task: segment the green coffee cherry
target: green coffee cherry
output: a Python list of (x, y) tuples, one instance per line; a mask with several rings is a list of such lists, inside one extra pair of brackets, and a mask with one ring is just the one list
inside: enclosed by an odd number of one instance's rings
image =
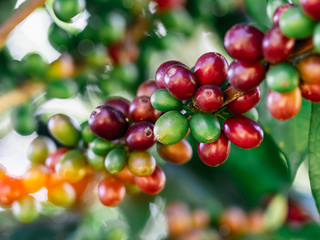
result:
[(266, 75), (266, 80), (269, 87), (270, 88), (275, 91), (278, 92), (282, 93), (289, 92), (293, 90), (298, 86), (299, 82), (299, 75), (295, 68), (290, 64), (288, 63), (281, 63), (269, 69), (269, 70)]
[(56, 150), (56, 146), (54, 142), (49, 138), (44, 136), (38, 136), (32, 141), (28, 148), (27, 155), (28, 159), (34, 164), (44, 164), (47, 157)]
[(75, 97), (78, 91), (78, 87), (76, 83), (72, 80), (64, 80), (60, 81), (53, 81), (47, 84), (47, 93), (48, 97), (52, 98), (56, 98), (65, 99)]
[(258, 121), (259, 117), (259, 116), (258, 112), (256, 108), (253, 108), (251, 109), (247, 112), (242, 114), (250, 118), (256, 122)]
[(12, 125), (14, 130), (21, 135), (29, 135), (33, 133), (36, 130), (37, 126), (37, 121), (35, 117), (34, 116), (34, 111), (33, 107), (29, 104), (24, 104), (19, 106), (18, 106), (14, 109), (13, 110), (11, 114), (11, 119)]
[(53, 9), (56, 16), (62, 21), (66, 22), (70, 22), (73, 17), (84, 11), (85, 7), (85, 1), (83, 0), (55, 0), (53, 4)]
[(165, 112), (172, 110), (180, 110), (182, 106), (182, 102), (179, 100), (175, 98), (165, 89), (160, 89), (153, 93), (153, 94), (151, 97), (151, 103), (154, 108), (160, 111)]
[(275, 10), (281, 5), (285, 3), (287, 3), (287, 1), (285, 0), (270, 0), (268, 1), (267, 2), (267, 14), (270, 20), (272, 21)]
[(40, 203), (33, 197), (28, 195), (17, 201), (13, 202), (12, 207), (12, 212), (15, 218), (21, 222), (25, 223), (29, 223), (35, 220), (39, 215), (40, 207)]
[(127, 162), (127, 158), (126, 151), (122, 148), (115, 148), (110, 151), (105, 159), (105, 161), (104, 163), (107, 170), (112, 174), (116, 174), (122, 171), (125, 166)]
[(313, 34), (313, 31), (315, 26), (315, 22), (306, 16), (302, 11), (300, 7), (291, 7), (283, 13), (281, 17), (279, 22), (280, 28), (283, 34), (290, 38), (301, 39), (303, 39), (309, 37)]
[(88, 124), (88, 121), (86, 121), (80, 124), (81, 130), (82, 139), (87, 143), (87, 144), (93, 141), (96, 137), (95, 135), (90, 128)]
[(187, 118), (179, 112), (177, 111), (169, 111), (162, 115), (157, 121), (154, 126), (154, 133), (156, 137), (157, 141), (158, 141), (164, 144), (169, 145), (174, 144), (178, 142), (187, 134), (189, 126)]
[(48, 121), (48, 128), (51, 135), (59, 142), (64, 145), (72, 147), (77, 145), (81, 137), (80, 130), (79, 126), (69, 117), (63, 114), (54, 114)]
[(320, 23), (318, 23), (315, 28), (313, 36), (313, 42), (315, 50), (319, 53), (320, 53)]
[(96, 154), (101, 156), (105, 156), (114, 146), (114, 145), (111, 141), (105, 140), (99, 138), (95, 138), (90, 144), (90, 149)]
[(50, 43), (53, 47), (59, 51), (63, 51), (68, 49), (70, 47), (71, 41), (71, 37), (70, 37), (68, 32), (58, 26), (57, 24), (53, 23), (50, 27), (48, 33), (48, 38)]
[(219, 138), (221, 129), (220, 130), (220, 125), (218, 119), (211, 114), (209, 113), (195, 113), (190, 120), (190, 129), (192, 134), (197, 141), (204, 143), (210, 143), (215, 141)]
[(86, 154), (87, 160), (89, 164), (93, 169), (98, 170), (102, 170), (104, 167), (104, 163), (105, 157), (101, 156), (100, 156), (96, 154), (90, 149), (88, 149)]
[(26, 55), (25, 55), (21, 61), (22, 63), (22, 68), (24, 72), (28, 75), (32, 77), (40, 78), (44, 78), (46, 76), (48, 69), (49, 66), (47, 62), (45, 62), (41, 56), (37, 53), (30, 53)]

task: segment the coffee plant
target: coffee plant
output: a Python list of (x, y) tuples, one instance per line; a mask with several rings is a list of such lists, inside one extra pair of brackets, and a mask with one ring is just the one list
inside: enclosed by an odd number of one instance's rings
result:
[[(0, 239), (169, 239), (178, 240), (267, 239), (319, 239), (320, 179), (319, 127), (320, 104), (320, 0), (151, 0), (90, 0), (29, 0), (22, 3), (11, 0), (0, 3), (0, 77), (0, 148), (5, 153), (0, 155)], [(43, 46), (37, 46), (38, 51), (29, 51), (20, 59), (17, 54), (23, 44), (23, 24), (37, 13), (42, 13), (50, 23), (45, 33), (48, 44), (56, 54), (56, 58), (43, 54)], [(28, 160), (20, 159), (11, 170), (9, 160), (24, 148), (22, 141), (26, 141), (28, 145), (22, 155)], [(76, 104), (66, 110), (66, 105), (72, 102)], [(41, 35), (36, 33), (32, 42)], [(16, 174), (23, 167), (23, 174)]]

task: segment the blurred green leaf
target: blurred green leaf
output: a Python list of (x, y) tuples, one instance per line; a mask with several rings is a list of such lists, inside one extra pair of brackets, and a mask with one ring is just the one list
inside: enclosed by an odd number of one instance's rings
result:
[(261, 25), (268, 26), (266, 27), (271, 27), (272, 24), (267, 14), (267, 1), (265, 0), (245, 0), (245, 5), (248, 13), (255, 21)]
[(12, 13), (15, 5), (17, 1), (18, 0), (8, 0), (4, 1), (0, 1), (0, 24), (6, 20)]

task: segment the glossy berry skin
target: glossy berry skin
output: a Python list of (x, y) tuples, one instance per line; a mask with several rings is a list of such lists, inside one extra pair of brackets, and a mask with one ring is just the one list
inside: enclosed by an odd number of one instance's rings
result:
[(114, 145), (111, 141), (100, 139), (102, 138), (96, 138), (90, 143), (89, 147), (94, 153), (101, 156), (105, 156), (112, 148), (113, 150)]
[(113, 107), (108, 105), (103, 105), (97, 107), (91, 114), (88, 121), (90, 127), (93, 132), (98, 136), (104, 139), (109, 140), (113, 140), (124, 136), (128, 126), (127, 122), (124, 115), (120, 111)]
[(56, 150), (56, 146), (52, 139), (49, 138), (44, 136), (37, 136), (31, 143), (28, 148), (27, 152), (27, 156), (31, 163), (36, 164), (41, 164), (45, 163), (47, 157)]
[(22, 178), (22, 182), (24, 186), (24, 187), (28, 193), (34, 193), (38, 191), (43, 187), (46, 185), (47, 177), (47, 169), (42, 165), (34, 165), (26, 171)]
[(69, 207), (74, 204), (74, 203), (76, 199), (76, 194), (75, 190), (70, 183), (66, 182), (62, 182), (48, 188), (48, 201), (49, 201), (55, 205), (58, 206), (65, 207)]
[(165, 12), (170, 11), (181, 8), (185, 5), (186, 1), (187, 0), (156, 0), (155, 2), (157, 3), (157, 7), (160, 12)]
[(227, 119), (224, 124), (223, 129), (225, 135), (232, 143), (241, 148), (247, 149), (251, 149), (259, 146), (261, 143), (263, 139), (264, 135), (263, 131), (261, 127), (258, 123), (247, 117), (242, 115), (236, 115), (232, 117)]
[(214, 167), (218, 166), (224, 163), (227, 159), (229, 155), (230, 151), (231, 143), (226, 137), (222, 131), (217, 141), (210, 143), (199, 143), (198, 146), (198, 153), (200, 158), (206, 165)]
[(181, 100), (185, 100), (189, 99), (193, 97), (197, 89), (197, 80), (195, 76), (192, 72), (192, 71), (185, 67), (180, 65), (176, 65), (169, 67), (165, 73), (164, 78), (164, 83), (166, 88), (171, 94), (173, 96), (177, 99)]
[(129, 127), (125, 136), (125, 138), (126, 142), (130, 149), (137, 151), (144, 151), (150, 148), (156, 143), (156, 139), (154, 135), (153, 130), (154, 125), (151, 123), (144, 121), (139, 122), (135, 123)]
[(172, 163), (177, 164), (182, 164), (187, 162), (191, 160), (193, 153), (192, 148), (190, 144), (187, 140), (183, 139), (182, 140), (175, 144), (170, 145), (166, 145), (158, 142), (157, 145), (157, 150), (160, 156), (165, 160)]
[(153, 107), (150, 101), (150, 97), (146, 96), (139, 96), (134, 99), (130, 105), (129, 111), (130, 113), (131, 119), (136, 122), (143, 121), (147, 121), (153, 123), (155, 123), (162, 113), (160, 112)]
[(262, 57), (261, 44), (263, 36), (262, 32), (256, 28), (247, 24), (237, 24), (232, 27), (226, 34), (224, 40), (224, 45), (226, 50), (230, 56), (236, 59), (243, 61), (251, 62), (255, 62), (259, 61)]
[(175, 98), (165, 89), (158, 89), (150, 98), (152, 106), (156, 109), (160, 111), (165, 112), (172, 110), (180, 110), (182, 107), (182, 101)]
[(205, 112), (214, 112), (221, 108), (224, 101), (224, 96), (222, 91), (218, 86), (214, 85), (205, 85), (198, 88), (198, 89), (195, 95), (194, 101), (201, 110)]
[(157, 70), (155, 75), (155, 79), (158, 89), (165, 88), (164, 80), (164, 76), (167, 69), (171, 66), (178, 65), (185, 66), (184, 64), (178, 61), (170, 60), (172, 61), (168, 61), (161, 64)]
[(228, 62), (227, 61), (221, 54), (213, 52), (209, 52), (202, 55), (197, 61), (194, 67), (193, 71), (199, 83), (199, 85), (204, 85), (213, 84), (219, 86), (223, 84), (227, 77)]
[(262, 44), (262, 50), (264, 58), (271, 63), (275, 64), (286, 60), (290, 54), (295, 44), (295, 40), (291, 38), (291, 39), (283, 35), (279, 27), (278, 26), (274, 26), (267, 32), (263, 39)]
[(140, 177), (135, 177), (135, 182), (136, 184), (142, 192), (153, 195), (157, 194), (161, 192), (165, 186), (166, 181), (166, 177), (164, 173), (160, 167), (158, 165), (155, 170), (150, 176)]
[(146, 96), (151, 97), (153, 93), (157, 90), (158, 90), (157, 84), (155, 80), (150, 80), (143, 82), (139, 87), (137, 91), (137, 96)]
[(310, 55), (304, 58), (298, 63), (297, 68), (299, 72), (303, 83), (314, 84), (320, 84), (320, 55), (314, 54), (315, 55)]
[(126, 190), (124, 184), (120, 181), (114, 178), (108, 177), (107, 177), (100, 182), (98, 188), (98, 195), (100, 200), (102, 204), (108, 207), (114, 207), (120, 204), (123, 199), (124, 199), (126, 192)]
[(124, 168), (127, 162), (127, 156), (126, 151), (122, 148), (113, 148), (108, 154), (105, 160), (104, 164), (107, 170), (112, 174), (116, 174), (121, 172)]
[(295, 5), (292, 4), (286, 3), (281, 5), (275, 10), (272, 20), (274, 26), (278, 25), (279, 23), (280, 18), (285, 11), (291, 7)]
[(45, 163), (46, 166), (50, 171), (55, 172), (55, 167), (57, 163), (58, 163), (60, 159), (65, 153), (69, 151), (69, 149), (65, 148), (59, 148), (54, 152), (52, 153), (46, 158)]
[(116, 173), (116, 177), (122, 181), (123, 182), (129, 184), (135, 184), (134, 177), (134, 176), (128, 168), (127, 165), (123, 168), (123, 170), (117, 174)]
[(299, 75), (295, 68), (291, 64), (287, 63), (282, 63), (274, 66), (270, 69), (269, 70), (266, 75), (266, 80), (269, 88), (275, 91), (282, 93), (289, 92), (293, 90), (298, 86), (299, 82)]
[(296, 6), (288, 9), (283, 13), (280, 19), (279, 24), (281, 30), (284, 35), (288, 37), (298, 39), (302, 39), (310, 37), (313, 33), (314, 28), (315, 26), (315, 22), (306, 16), (302, 11), (300, 7)]
[(7, 206), (11, 205), (14, 201), (18, 200), (26, 194), (24, 186), (22, 183), (21, 179), (18, 179), (10, 176), (6, 176), (1, 179), (0, 180), (0, 206)]
[(105, 167), (104, 166), (105, 157), (103, 156), (98, 155), (94, 153), (91, 149), (87, 149), (86, 154), (87, 161), (89, 166), (91, 167), (95, 170), (101, 170)]
[(309, 17), (315, 20), (319, 21), (320, 19), (320, 1), (318, 0), (300, 0), (300, 4), (304, 13)]
[(318, 54), (319, 52), (320, 54), (320, 23), (318, 23), (315, 28), (313, 35), (313, 43), (314, 47)]
[(227, 105), (227, 109), (232, 113), (237, 114), (242, 114), (247, 112), (251, 109), (256, 106), (259, 101), (261, 97), (261, 89), (259, 86), (254, 89), (250, 91), (245, 93), (241, 96), (236, 99)]
[(127, 100), (127, 99), (120, 97), (112, 97), (108, 99), (107, 99), (104, 104), (106, 104), (112, 106), (124, 114), (126, 118), (130, 119), (129, 109), (130, 105), (130, 101)]
[(88, 123), (88, 121), (86, 121), (80, 124), (81, 130), (81, 135), (83, 140), (88, 144), (93, 141), (96, 137), (94, 133), (92, 132)]
[(265, 76), (265, 71), (266, 73), (265, 67), (260, 63), (255, 63), (241, 62), (236, 60), (234, 61), (233, 61), (228, 70), (228, 76), (230, 84), (235, 88), (241, 91), (249, 91), (257, 87), (263, 80)]
[(136, 176), (147, 176), (151, 175), (154, 171), (156, 167), (156, 162), (154, 158), (150, 153), (146, 152), (139, 151), (135, 151), (130, 154), (128, 161), (128, 167), (131, 173)]
[(190, 120), (190, 130), (195, 139), (200, 142), (207, 143), (213, 142), (217, 140), (220, 134), (220, 124), (217, 118), (211, 114), (207, 113), (195, 113)]
[(302, 101), (301, 92), (299, 88), (297, 87), (296, 89), (290, 92), (286, 93), (279, 93), (272, 90), (269, 90), (269, 92), (267, 98), (267, 106), (269, 111), (274, 118), (284, 121), (289, 119), (297, 115), (301, 107)]
[(71, 21), (71, 19), (84, 10), (85, 6), (85, 1), (81, 0), (55, 0), (53, 3), (53, 8), (54, 12), (58, 18), (62, 21), (69, 22)]
[(312, 84), (302, 83), (300, 86), (302, 97), (312, 102), (316, 103), (320, 102), (320, 84)]

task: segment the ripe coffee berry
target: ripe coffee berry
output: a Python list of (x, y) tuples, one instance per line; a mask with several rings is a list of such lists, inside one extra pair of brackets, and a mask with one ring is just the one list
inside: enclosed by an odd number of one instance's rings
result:
[(207, 112), (214, 112), (221, 108), (222, 105), (224, 101), (224, 96), (222, 91), (218, 86), (214, 85), (206, 85), (199, 87), (195, 95), (194, 101), (202, 111)]
[(158, 89), (156, 82), (153, 80), (149, 80), (144, 82), (139, 86), (139, 87), (137, 91), (137, 96), (146, 96), (151, 97), (154, 92)]
[(304, 83), (313, 84), (320, 84), (320, 55), (316, 54), (312, 54), (314, 55), (310, 55), (304, 58), (298, 63), (297, 68), (300, 74), (301, 78)]
[(263, 131), (261, 127), (258, 123), (247, 117), (242, 115), (235, 115), (235, 116), (228, 118), (225, 122), (223, 128), (225, 135), (232, 143), (241, 148), (248, 149), (254, 148), (259, 146), (261, 143), (263, 139), (264, 135)]
[(155, 123), (160, 116), (162, 114), (152, 106), (150, 101), (150, 97), (146, 96), (141, 96), (135, 98), (130, 105), (129, 111), (130, 113), (131, 119), (136, 122), (143, 121), (147, 121), (153, 123)]
[(259, 86), (254, 89), (250, 91), (239, 97), (227, 105), (227, 109), (232, 113), (237, 114), (242, 114), (247, 112), (255, 106), (259, 102), (261, 95), (261, 90)]
[(120, 97), (112, 97), (108, 99), (107, 99), (104, 104), (106, 104), (112, 106), (121, 112), (125, 115), (125, 117), (129, 119), (130, 116), (129, 111), (130, 101), (127, 100), (127, 99)]
[(280, 18), (285, 11), (289, 8), (293, 6), (293, 4), (286, 3), (281, 5), (275, 10), (273, 17), (272, 22), (273, 20), (273, 25), (275, 25), (275, 26), (279, 24), (279, 22)]
[(300, 4), (304, 13), (311, 18), (318, 21), (320, 20), (320, 1), (318, 0), (300, 0)]
[(151, 175), (143, 177), (135, 177), (135, 182), (136, 184), (142, 192), (153, 195), (160, 193), (163, 189), (165, 185), (166, 179), (165, 175), (161, 168), (158, 165), (155, 170)]
[(144, 151), (148, 149), (153, 146), (156, 142), (156, 139), (153, 132), (153, 124), (148, 122), (142, 121), (131, 125), (127, 131), (126, 136), (125, 135), (126, 142), (130, 149), (137, 151)]
[(100, 200), (103, 205), (110, 207), (114, 207), (120, 204), (124, 197), (125, 197), (126, 191), (125, 187), (122, 182), (116, 179), (111, 177), (107, 177), (100, 182), (98, 188), (98, 195)]
[(139, 151), (135, 151), (130, 154), (128, 161), (128, 167), (131, 173), (136, 176), (147, 176), (151, 175), (154, 171), (156, 167), (156, 162), (154, 158), (150, 153), (146, 152)]
[(222, 131), (217, 141), (210, 143), (199, 143), (198, 146), (198, 153), (200, 158), (203, 162), (209, 166), (214, 166), (212, 167), (218, 166), (222, 164), (227, 160), (228, 156), (229, 156), (231, 143), (230, 142), (225, 136), (223, 132)]
[(187, 67), (184, 64), (178, 61), (170, 60), (172, 61), (168, 61), (161, 64), (157, 70), (155, 75), (155, 79), (158, 89), (165, 88), (164, 79), (164, 75), (166, 71), (170, 66), (179, 65)]
[(200, 85), (214, 84), (220, 86), (223, 84), (227, 77), (228, 62), (227, 61), (221, 54), (213, 52), (209, 52), (202, 55), (197, 61), (194, 67), (193, 71), (198, 80)]
[(192, 148), (190, 144), (187, 140), (183, 139), (182, 140), (175, 144), (170, 145), (166, 145), (158, 142), (157, 145), (157, 150), (160, 156), (165, 160), (172, 163), (178, 164), (182, 164), (187, 162), (191, 160), (193, 152), (192, 153)]
[(320, 102), (320, 84), (312, 84), (302, 83), (300, 86), (301, 91), (302, 95), (302, 97), (310, 101), (315, 103)]

